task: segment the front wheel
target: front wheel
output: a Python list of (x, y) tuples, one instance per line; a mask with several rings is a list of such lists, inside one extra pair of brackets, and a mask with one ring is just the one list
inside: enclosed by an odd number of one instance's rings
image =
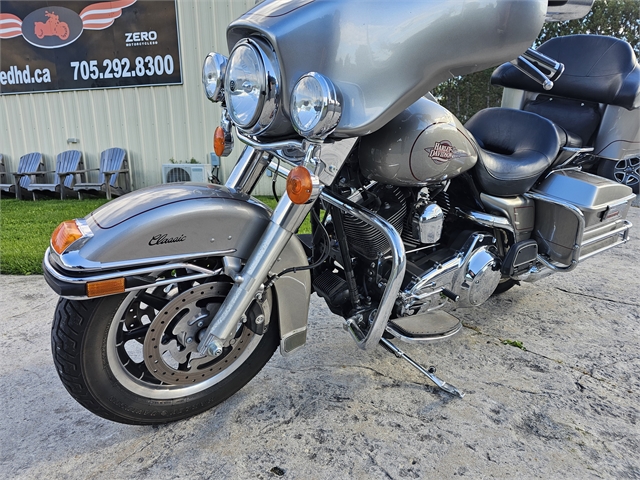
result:
[[(127, 424), (154, 424), (171, 422), (198, 414), (222, 402), (240, 389), (258, 373), (274, 353), (279, 343), (277, 322), (270, 322), (270, 295), (266, 295), (263, 303), (254, 302), (246, 312), (246, 321), (238, 326), (235, 336), (218, 357), (200, 356), (196, 350), (201, 337), (231, 288), (229, 281), (215, 281), (210, 283), (185, 285), (180, 283), (121, 295), (83, 301), (59, 300), (52, 328), (52, 350), (57, 371), (68, 392), (83, 406), (103, 418)], [(260, 316), (270, 324), (263, 335), (256, 334), (249, 327)]]

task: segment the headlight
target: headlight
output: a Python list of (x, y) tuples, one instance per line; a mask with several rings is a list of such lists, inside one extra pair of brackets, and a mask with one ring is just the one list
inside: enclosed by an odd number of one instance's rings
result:
[(245, 39), (238, 43), (231, 53), (224, 81), (225, 94), (228, 111), (233, 122), (237, 127), (252, 134), (257, 134), (269, 127), (273, 121), (277, 109), (279, 81), (279, 75), (274, 53), (263, 41), (256, 39)]
[(338, 92), (330, 80), (319, 73), (312, 72), (300, 77), (293, 90), (291, 101), (291, 118), (295, 129), (303, 137), (314, 139), (323, 139), (335, 129), (339, 122), (341, 115), (341, 103)]
[(202, 79), (203, 84), (207, 98), (213, 102), (219, 102), (223, 100), (224, 96), (223, 87), (224, 77), (228, 61), (226, 57), (218, 53), (210, 53), (206, 58), (203, 66)]

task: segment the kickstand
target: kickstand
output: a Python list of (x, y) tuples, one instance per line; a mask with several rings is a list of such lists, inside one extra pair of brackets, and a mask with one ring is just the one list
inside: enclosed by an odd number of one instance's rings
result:
[(457, 395), (461, 398), (464, 397), (465, 393), (440, 379), (435, 374), (435, 368), (431, 367), (427, 370), (413, 360), (406, 354), (385, 338), (381, 338), (380, 343), (389, 351), (399, 358), (402, 358), (426, 376), (439, 388), (453, 395)]

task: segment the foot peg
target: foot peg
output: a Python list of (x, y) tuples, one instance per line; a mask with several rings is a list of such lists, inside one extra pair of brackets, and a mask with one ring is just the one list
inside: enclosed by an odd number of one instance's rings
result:
[(427, 377), (439, 388), (453, 395), (458, 395), (461, 399), (465, 395), (462, 391), (438, 378), (435, 374), (435, 368), (433, 367), (427, 370), (413, 360), (401, 350), (388, 340), (383, 337), (380, 341), (384, 348), (385, 348), (399, 358), (402, 358)]

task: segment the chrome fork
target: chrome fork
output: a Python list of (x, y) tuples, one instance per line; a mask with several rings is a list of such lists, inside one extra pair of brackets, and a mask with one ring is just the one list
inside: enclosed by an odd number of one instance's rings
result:
[[(311, 209), (320, 191), (308, 203), (300, 205), (293, 203), (285, 193), (278, 203), (266, 229), (243, 269), (233, 279), (234, 285), (206, 331), (198, 347), (198, 353), (219, 357), (224, 346), (233, 335), (244, 313), (254, 299), (260, 300), (262, 296), (263, 282), (290, 239)], [(272, 153), (247, 145), (225, 185), (228, 188), (245, 193), (250, 193), (271, 161)]]

